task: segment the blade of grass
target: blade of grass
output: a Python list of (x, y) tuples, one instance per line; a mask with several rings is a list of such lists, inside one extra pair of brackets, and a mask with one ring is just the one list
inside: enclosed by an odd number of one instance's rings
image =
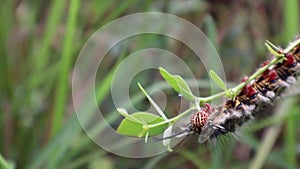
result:
[(214, 169), (218, 169), (222, 168), (222, 164), (224, 163), (224, 159), (219, 157), (221, 156), (217, 153), (215, 152), (214, 152), (212, 153), (211, 154), (211, 164), (210, 168)]
[(268, 162), (273, 165), (271, 166), (274, 168), (284, 168), (291, 169), (295, 169), (298, 167), (293, 166), (285, 160), (283, 160), (284, 152), (280, 149), (278, 150), (274, 150), (270, 155), (268, 158)]
[(105, 151), (97, 150), (97, 151), (90, 153), (75, 160), (69, 164), (66, 165), (61, 168), (64, 169), (74, 169), (78, 168), (84, 164), (88, 163), (87, 162), (95, 160), (97, 157), (98, 159), (100, 155), (101, 156), (105, 155), (106, 152)]
[(169, 154), (164, 153), (164, 154), (154, 157), (148, 160), (147, 161), (143, 167), (140, 168), (144, 169), (151, 169), (155, 168), (155, 165), (166, 156)]
[[(90, 32), (97, 31), (99, 28), (101, 22), (102, 24), (103, 19), (105, 19), (105, 17), (110, 11), (114, 11), (114, 7), (113, 5), (117, 2), (109, 0), (103, 0), (99, 1), (95, 0), (97, 1), (91, 1), (87, 3), (84, 2), (83, 4), (84, 8), (80, 10), (83, 11), (86, 9), (90, 10), (89, 11), (85, 17), (89, 19), (84, 19), (80, 20), (78, 25), (81, 26), (87, 27), (88, 26), (90, 30), (88, 31)], [(83, 13), (81, 12), (80, 12), (81, 14)], [(81, 30), (83, 29), (81, 28), (80, 28)]]
[[(102, 79), (101, 83), (96, 85), (96, 99), (98, 103), (101, 103), (110, 90), (111, 86), (112, 79), (115, 71), (122, 60), (126, 55), (126, 50), (127, 50), (124, 46), (124, 48), (120, 54), (120, 56), (115, 65), (110, 71), (107, 76), (106, 75), (104, 79)], [(88, 136), (87, 138), (85, 134), (83, 136), (81, 135), (79, 139), (80, 141), (81, 142), (77, 143), (77, 148), (68, 153), (68, 158), (70, 158), (74, 155), (75, 155), (84, 147), (90, 142), (90, 138)], [(98, 124), (97, 126), (92, 129), (91, 133), (95, 133), (95, 135), (96, 135), (104, 129), (103, 126), (105, 125), (101, 124)], [(109, 115), (106, 120), (109, 122), (114, 121), (120, 116), (115, 116), (119, 113), (114, 113), (110, 112)]]
[(43, 73), (46, 63), (48, 63), (50, 55), (50, 52), (51, 42), (55, 36), (56, 30), (56, 28), (59, 24), (59, 22), (62, 17), (61, 17), (65, 7), (66, 1), (60, 0), (54, 0), (51, 6), (51, 9), (49, 13), (49, 17), (48, 17), (43, 40), (42, 39), (41, 45), (38, 49), (38, 51), (36, 48), (32, 49), (32, 53), (31, 55), (33, 56), (30, 65), (35, 65), (34, 70), (34, 72), (30, 78), (30, 85), (32, 88), (34, 83), (35, 85), (35, 77), (36, 77)]
[(8, 37), (10, 34), (11, 29), (12, 31), (12, 22), (14, 22), (13, 11), (13, 5), (12, 1), (7, 0), (1, 3), (0, 12), (1, 27), (0, 28), (0, 53), (1, 51), (0, 60), (0, 86), (2, 98), (5, 96), (11, 97), (12, 93), (12, 88), (13, 86), (11, 81), (11, 77), (9, 74), (8, 70), (10, 69), (10, 65), (8, 59), (7, 47)]
[[(69, 89), (68, 78), (71, 62), (73, 40), (75, 35), (77, 16), (79, 7), (81, 1), (77, 0), (71, 0), (69, 7), (69, 13), (67, 26), (66, 33), (63, 46), (61, 62), (60, 69), (61, 70), (59, 79), (58, 84), (58, 88), (56, 93), (56, 97), (54, 105), (53, 117), (52, 122), (52, 128), (51, 132), (52, 137), (60, 130), (62, 125), (68, 94)], [(64, 142), (62, 147), (56, 151), (52, 152), (52, 157), (53, 157), (47, 166), (47, 168), (51, 169), (52, 168), (56, 168), (61, 165), (57, 165), (62, 158), (68, 147), (69, 143)], [(68, 137), (64, 139), (69, 139)], [(73, 131), (68, 131), (71, 132)]]
[[(284, 17), (284, 28), (282, 32), (282, 36), (284, 40), (286, 43), (288, 42), (295, 37), (296, 34), (299, 33), (299, 13), (299, 1), (297, 0), (287, 0), (285, 1), (284, 2), (284, 9), (283, 13)], [(297, 10), (298, 12), (296, 12)]]
[[(79, 0), (74, 0), (70, 2), (69, 17), (68, 21), (66, 38), (65, 38), (62, 57), (62, 64), (60, 68), (62, 72), (60, 78), (58, 92), (56, 96), (58, 101), (63, 103), (56, 103), (54, 109), (54, 118), (52, 128), (53, 126), (53, 133), (58, 131), (60, 127), (63, 115), (67, 94), (67, 90), (68, 86), (67, 81), (68, 73), (70, 65), (70, 61), (72, 46), (72, 38), (74, 35), (76, 24), (76, 19), (77, 11), (79, 8)], [(40, 153), (39, 155), (34, 158), (33, 163), (28, 168), (39, 168), (46, 163), (47, 168), (58, 168), (59, 166), (58, 164), (67, 148), (70, 143), (70, 138), (74, 138), (74, 135), (79, 133), (72, 130), (80, 131), (80, 127), (76, 120), (76, 116), (74, 116), (67, 127), (47, 146), (45, 150)], [(56, 5), (60, 3), (56, 3), (54, 6), (59, 9)], [(51, 158), (52, 160), (46, 161)], [(55, 10), (51, 11), (55, 13)], [(55, 14), (51, 16), (56, 16)]]
[(218, 30), (217, 32), (217, 27), (215, 22), (211, 15), (209, 15), (205, 17), (205, 29), (207, 33), (207, 35), (209, 39), (217, 50), (218, 50), (217, 41), (217, 34)]
[(192, 162), (194, 165), (200, 168), (211, 168), (211, 166), (209, 166), (208, 162), (207, 164), (205, 160), (201, 160), (201, 158), (200, 158), (194, 154), (188, 151), (181, 151), (180, 154), (181, 155), (185, 158)]
[(99, 21), (100, 18), (104, 16), (104, 15), (108, 8), (109, 10), (110, 6), (112, 6), (114, 2), (110, 0), (104, 0), (100, 1), (94, 1), (90, 4), (93, 5), (94, 11), (95, 12), (94, 15), (95, 16), (94, 20), (95, 22)]
[[(297, 131), (297, 123), (299, 123), (299, 121), (296, 121), (300, 118), (290, 117), (287, 120), (287, 124), (285, 134), (285, 147), (286, 159), (289, 164), (295, 168), (297, 168), (297, 151), (296, 153), (297, 145), (297, 137), (296, 139)], [(288, 113), (294, 112), (298, 112), (299, 110), (299, 106), (294, 106), (294, 108)]]
[(80, 3), (78, 0), (72, 0), (69, 7), (69, 13), (67, 26), (66, 33), (63, 46), (62, 54), (60, 64), (60, 71), (55, 98), (53, 115), (52, 124), (51, 136), (52, 136), (61, 128), (67, 99), (69, 91), (68, 74), (69, 76), (71, 62), (73, 41), (74, 39), (76, 27), (76, 23), (78, 11)]
[[(299, 0), (288, 0), (284, 2), (284, 12), (283, 10), (284, 19), (285, 25), (284, 23), (283, 36), (285, 41), (287, 42), (291, 40), (298, 32), (299, 34), (299, 22), (300, 16), (299, 18), (299, 13), (294, 11), (299, 11)], [(297, 153), (296, 155), (297, 140), (296, 136), (297, 132), (297, 118), (289, 117), (287, 121), (287, 125), (285, 130), (285, 145), (286, 159), (288, 163), (296, 168), (297, 164)], [(294, 110), (295, 108), (292, 110), (296, 111), (300, 111), (298, 110)]]
[[(282, 123), (280, 123), (270, 128), (269, 129), (267, 133), (267, 134), (263, 140), (263, 141), (259, 148), (257, 153), (250, 163), (250, 169), (258, 169), (262, 168), (269, 154), (271, 153), (272, 149), (273, 146), (279, 134), (282, 127)], [(291, 98), (284, 100), (278, 109), (276, 110), (275, 115), (278, 116), (282, 116), (282, 112), (283, 113), (287, 112), (291, 106), (295, 104), (295, 100), (294, 98)]]
[(7, 134), (11, 133), (11, 129), (7, 130), (3, 129), (10, 123), (7, 119), (13, 119), (14, 114), (10, 112), (5, 112), (4, 103), (6, 102), (12, 106), (16, 102), (13, 96), (14, 86), (9, 70), (11, 70), (11, 65), (9, 61), (10, 56), (8, 50), (7, 52), (8, 39), (11, 33), (12, 29), (12, 23), (15, 22), (13, 10), (14, 2), (9, 0), (5, 0), (4, 2), (1, 2), (0, 9), (0, 19), (1, 23), (0, 30), (0, 105), (1, 109), (0, 118), (0, 125), (2, 129), (0, 131), (1, 138), (0, 143), (0, 152), (7, 152), (11, 147), (11, 138), (7, 137)]
[(128, 0), (126, 1), (122, 1), (122, 3), (120, 5), (118, 4), (119, 5), (118, 8), (115, 9), (109, 16), (109, 17), (104, 20), (101, 24), (102, 25), (104, 25), (109, 22), (117, 18), (127, 9), (129, 9), (127, 8), (138, 0)]

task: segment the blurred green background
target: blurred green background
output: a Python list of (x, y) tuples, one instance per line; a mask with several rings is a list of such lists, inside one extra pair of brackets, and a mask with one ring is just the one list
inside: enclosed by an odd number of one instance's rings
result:
[[(74, 112), (71, 94), (71, 80), (73, 67), (80, 50), (89, 37), (101, 27), (119, 17), (138, 12), (155, 11), (170, 13), (186, 19), (201, 29), (210, 39), (216, 47), (221, 57), (225, 70), (227, 81), (238, 83), (243, 76), (254, 71), (268, 55), (264, 43), (265, 38), (284, 47), (299, 34), (299, 0), (274, 1), (268, 0), (249, 1), (245, 0), (168, 0), (164, 1), (158, 0), (94, 0), (88, 1), (72, 0), (68, 1), (58, 0), (49, 1), (31, 0), (2, 0), (0, 7), (0, 89), (0, 127), (0, 169), (12, 167), (34, 169), (43, 168), (48, 169), (53, 168), (70, 169), (85, 168), (94, 169), (98, 168), (111, 169), (162, 168), (166, 169), (223, 168), (300, 168), (300, 125), (299, 99), (295, 97), (282, 98), (272, 109), (263, 111), (276, 114), (246, 127), (238, 141), (233, 138), (221, 140), (217, 145), (198, 144), (193, 141), (185, 141), (171, 153), (166, 153), (156, 157), (144, 159), (132, 159), (121, 157), (105, 152), (90, 140), (81, 129)], [(119, 61), (131, 53), (140, 49), (152, 47), (163, 48), (171, 51), (181, 57), (191, 68), (202, 83), (201, 89), (204, 94), (209, 90), (207, 75), (202, 65), (194, 61), (193, 53), (184, 45), (168, 38), (155, 35), (142, 35), (133, 38), (131, 42), (115, 49), (106, 56), (101, 67), (102, 71), (97, 76), (97, 97), (100, 108), (107, 116), (111, 124), (117, 126), (120, 120), (120, 116), (112, 116), (109, 112), (115, 112), (110, 95), (110, 84), (114, 69)], [(159, 76), (151, 76), (151, 71), (137, 76), (132, 86), (138, 81), (151, 85), (162, 80)], [(178, 109), (175, 94), (170, 91), (167, 110), (170, 115), (176, 115)], [(147, 107), (144, 98), (140, 97), (132, 103), (141, 109)], [(131, 95), (140, 93), (136, 87), (132, 87)], [(94, 132), (102, 132), (101, 127), (97, 127)]]

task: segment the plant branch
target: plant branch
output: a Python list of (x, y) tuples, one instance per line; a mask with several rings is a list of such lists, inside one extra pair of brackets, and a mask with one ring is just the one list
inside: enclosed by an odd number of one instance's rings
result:
[(183, 117), (189, 113), (193, 111), (197, 110), (196, 107), (190, 107), (190, 108), (186, 110), (182, 113), (172, 118), (165, 121), (163, 121), (159, 123), (148, 125), (147, 124), (148, 129), (149, 129), (162, 125), (169, 123), (175, 123), (175, 122)]
[[(198, 101), (199, 99), (199, 104), (208, 102), (215, 99), (219, 98), (224, 97), (224, 96), (233, 98), (237, 96), (241, 89), (242, 89), (253, 80), (260, 76), (261, 75), (270, 67), (278, 63), (282, 62), (285, 58), (283, 53), (286, 53), (292, 50), (296, 45), (300, 44), (300, 39), (289, 45), (286, 49), (282, 50), (278, 48), (274, 45), (267, 41), (266, 45), (270, 51), (271, 53), (275, 55), (275, 58), (271, 60), (268, 64), (264, 66), (259, 69), (254, 73), (245, 81), (236, 86), (237, 87), (229, 88), (228, 90), (206, 97), (197, 97)], [(191, 107), (185, 111), (177, 116), (174, 117), (168, 120), (158, 123), (150, 125), (144, 126), (148, 129), (169, 123), (174, 123), (178, 120), (192, 111), (194, 111), (198, 109), (195, 107)], [(269, 47), (270, 44), (273, 48)], [(274, 51), (273, 47), (274, 48), (276, 49)]]
[[(262, 74), (270, 67), (278, 63), (283, 61), (284, 59), (284, 55), (277, 55), (270, 63), (266, 65), (259, 69), (253, 74), (244, 82), (241, 83), (235, 87), (219, 93), (206, 97), (199, 97), (199, 103), (203, 103), (208, 102), (215, 99), (225, 96), (230, 97), (236, 97), (240, 90), (242, 89), (253, 80), (255, 79)], [(293, 48), (289, 47), (283, 51), (285, 52), (285, 53), (289, 51), (287, 49), (291, 50)], [(300, 43), (300, 40), (299, 42), (294, 44), (294, 45)]]

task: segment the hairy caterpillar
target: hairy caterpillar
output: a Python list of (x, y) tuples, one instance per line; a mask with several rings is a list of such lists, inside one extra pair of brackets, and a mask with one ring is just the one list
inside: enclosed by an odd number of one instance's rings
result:
[[(210, 138), (214, 138), (231, 132), (235, 132), (238, 128), (256, 116), (266, 105), (271, 105), (275, 98), (281, 95), (286, 89), (296, 82), (296, 78), (300, 73), (300, 45), (298, 42), (288, 53), (283, 53), (285, 57), (283, 61), (270, 67), (254, 80), (245, 86), (234, 99), (229, 99), (221, 106), (214, 108), (207, 105), (199, 111), (192, 114), (190, 122), (188, 126), (189, 131), (199, 134), (199, 143), (203, 142)], [(267, 61), (261, 65), (262, 67), (270, 62)], [(243, 81), (247, 80), (246, 77)]]

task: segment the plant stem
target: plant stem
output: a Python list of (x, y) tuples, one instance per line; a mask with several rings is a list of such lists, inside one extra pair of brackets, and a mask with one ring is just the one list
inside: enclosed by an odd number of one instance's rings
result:
[(175, 122), (183, 117), (189, 113), (193, 111), (197, 110), (196, 107), (190, 107), (190, 108), (186, 110), (182, 113), (177, 116), (174, 117), (168, 120), (164, 121), (163, 121), (159, 123), (148, 125), (147, 124), (148, 129), (149, 129), (162, 125), (169, 123), (175, 123)]
[(300, 45), (300, 38), (295, 41), (291, 43), (290, 44), (287, 48), (282, 51), (285, 53), (286, 53), (290, 51), (295, 47), (298, 45)]
[[(253, 80), (264, 73), (268, 68), (274, 65), (283, 61), (285, 57), (284, 56), (277, 56), (273, 59), (272, 59), (270, 63), (257, 70), (256, 72), (249, 77), (246, 81), (241, 83), (235, 87), (219, 93), (206, 97), (198, 97), (199, 101), (199, 105), (201, 103), (205, 103), (218, 98), (228, 95), (229, 91), (230, 92), (229, 96), (232, 97), (236, 97), (240, 90), (242, 89)], [(148, 129), (149, 129), (162, 125), (169, 123), (174, 123), (178, 120), (192, 111), (198, 110), (197, 109), (197, 108), (193, 106), (191, 107), (182, 113), (168, 120), (158, 123), (150, 125), (147, 125)], [(299, 39), (294, 42), (290, 44), (287, 48), (283, 50), (283, 53), (286, 53), (292, 50), (295, 46), (300, 44), (300, 39)]]
[(283, 57), (275, 57), (270, 63), (259, 69), (253, 74), (244, 82), (243, 82), (235, 87), (222, 92), (218, 93), (217, 94), (206, 97), (199, 97), (199, 103), (204, 103), (227, 95), (228, 91), (231, 91), (232, 94), (230, 94), (231, 97), (235, 97), (242, 88), (243, 88), (249, 83), (253, 80), (255, 79), (262, 74), (270, 67), (280, 62), (285, 58)]
[[(255, 79), (268, 69), (270, 67), (282, 61), (283, 61), (284, 57), (276, 56), (270, 63), (259, 69), (253, 74), (244, 82), (240, 84), (235, 87), (219, 93), (206, 97), (199, 97), (199, 103), (204, 103), (227, 95), (228, 91), (230, 91), (231, 89), (232, 93), (231, 96), (235, 97), (242, 88), (244, 87), (253, 80)], [(300, 44), (300, 38), (290, 44), (287, 48), (283, 50), (283, 53), (287, 53), (293, 49), (296, 46)]]
[(244, 82), (233, 88), (232, 89), (232, 90), (235, 95), (238, 94), (239, 91), (249, 83), (253, 80), (255, 79), (262, 74), (270, 67), (282, 61), (283, 59), (283, 57), (277, 57), (275, 58), (268, 64), (261, 68), (252, 75)]
[(217, 93), (217, 94), (206, 97), (199, 97), (199, 103), (205, 103), (218, 98), (222, 97), (226, 95), (226, 91), (222, 91), (224, 92)]

